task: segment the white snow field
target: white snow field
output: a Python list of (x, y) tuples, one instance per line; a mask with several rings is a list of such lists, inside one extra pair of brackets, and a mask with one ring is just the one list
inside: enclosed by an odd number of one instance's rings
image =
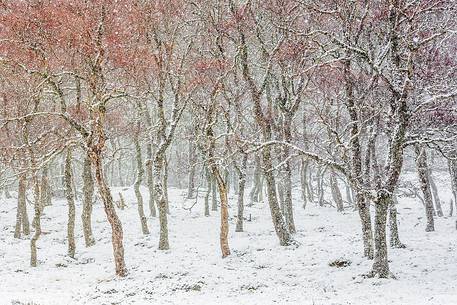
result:
[[(37, 304), (41, 305), (88, 304), (173, 304), (182, 305), (227, 304), (248, 305), (286, 304), (341, 305), (346, 304), (457, 305), (457, 292), (456, 217), (436, 217), (436, 232), (425, 233), (424, 209), (417, 199), (399, 198), (398, 210), (400, 237), (407, 249), (389, 249), (390, 266), (397, 279), (373, 279), (363, 277), (371, 268), (371, 262), (363, 258), (360, 224), (357, 213), (348, 207), (343, 214), (330, 206), (320, 207), (311, 204), (303, 211), (298, 189), (295, 193), (295, 219), (298, 232), (295, 236), (298, 246), (281, 247), (274, 232), (266, 202), (246, 208), (246, 216), (253, 221), (246, 221), (244, 233), (235, 233), (236, 196), (231, 194), (230, 243), (232, 255), (225, 259), (220, 258), (219, 239), (219, 214), (214, 212), (208, 217), (203, 216), (203, 198), (190, 212), (184, 208), (193, 205), (193, 200), (185, 200), (184, 191), (170, 188), (170, 210), (169, 223), (171, 250), (158, 251), (158, 219), (149, 218), (150, 235), (142, 236), (132, 188), (113, 188), (113, 195), (122, 190), (128, 204), (126, 210), (118, 210), (124, 229), (125, 260), (130, 272), (126, 278), (115, 278), (109, 225), (100, 202), (95, 203), (93, 215), (93, 229), (97, 244), (89, 249), (84, 247), (80, 217), (77, 218), (77, 253), (75, 261), (67, 257), (66, 232), (67, 207), (64, 200), (54, 200), (53, 205), (45, 209), (42, 219), (42, 227), (45, 233), (38, 243), (39, 267), (29, 267), (30, 246), (29, 237), (13, 239), (16, 199), (0, 200), (0, 304)], [(451, 194), (447, 174), (438, 180), (446, 216)], [(328, 263), (340, 258), (352, 261), (348, 267), (330, 267)], [(81, 204), (77, 203), (77, 214), (81, 213)], [(28, 212), (31, 219), (33, 212), (29, 204)], [(147, 191), (143, 188), (143, 193), (147, 201)]]

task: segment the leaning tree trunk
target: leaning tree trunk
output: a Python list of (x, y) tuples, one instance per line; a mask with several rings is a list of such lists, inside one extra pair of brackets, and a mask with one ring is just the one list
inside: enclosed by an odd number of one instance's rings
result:
[(27, 187), (26, 174), (20, 174), (18, 181), (18, 202), (17, 209), (16, 224), (14, 238), (20, 238), (21, 234), (21, 228), (22, 226), (22, 231), (24, 235), (30, 235), (30, 227), (27, 213), (26, 198), (26, 189)]
[(94, 183), (92, 173), (92, 167), (90, 157), (87, 152), (83, 165), (83, 172), (82, 176), (83, 182), (83, 209), (81, 217), (82, 221), (83, 231), (85, 242), (85, 246), (89, 247), (95, 244), (95, 240), (93, 236), (91, 224), (91, 219), (93, 202), (94, 188)]
[(243, 157), (241, 167), (238, 172), (238, 177), (239, 181), (238, 186), (238, 203), (237, 201), (238, 208), (238, 212), (236, 226), (235, 232), (243, 232), (244, 212), (244, 192), (245, 194), (246, 177), (247, 163), (248, 155), (243, 153)]
[[(291, 237), (283, 218), (278, 201), (276, 189), (276, 184), (275, 179), (273, 173), (273, 165), (271, 155), (271, 146), (267, 146), (262, 150), (263, 164), (263, 175), (266, 181), (268, 201), (271, 215), (275, 231), (279, 239), (281, 246), (285, 246), (290, 245), (291, 241)], [(264, 141), (269, 141), (271, 137), (270, 136), (271, 131), (267, 130), (271, 127), (266, 127), (267, 131), (264, 131)]]
[(75, 242), (75, 205), (73, 185), (72, 170), (72, 155), (69, 147), (67, 150), (65, 161), (64, 177), (65, 195), (67, 200), (68, 208), (67, 238), (68, 240), (68, 254), (71, 258), (75, 258), (75, 251), (76, 247)]
[(147, 224), (147, 219), (144, 212), (143, 199), (140, 188), (143, 180), (144, 172), (140, 142), (139, 144), (138, 132), (136, 132), (134, 137), (135, 153), (137, 164), (137, 176), (136, 180), (134, 184), (134, 190), (137, 200), (137, 205), (140, 221), (142, 232), (145, 235), (149, 234), (149, 230)]
[(398, 228), (397, 211), (396, 205), (397, 206), (398, 205), (398, 201), (395, 195), (394, 195), (392, 200), (389, 206), (389, 216), (390, 238), (390, 246), (393, 248), (405, 248), (406, 246), (400, 241)]
[(415, 145), (416, 161), (416, 166), (419, 180), (425, 203), (425, 208), (427, 223), (425, 231), (428, 232), (434, 231), (434, 220), (433, 211), (434, 213), (432, 195), (430, 187), (430, 183), (428, 173), (427, 157), (426, 152), (424, 147), (420, 147), (419, 145)]
[(111, 192), (107, 184), (104, 176), (103, 167), (101, 156), (101, 151), (97, 149), (98, 150), (92, 152), (91, 159), (95, 168), (95, 175), (99, 191), (104, 207), (105, 213), (112, 229), (112, 238), (113, 252), (115, 264), (116, 275), (123, 277), (127, 275), (127, 270), (124, 259), (123, 234), (122, 224), (116, 212)]

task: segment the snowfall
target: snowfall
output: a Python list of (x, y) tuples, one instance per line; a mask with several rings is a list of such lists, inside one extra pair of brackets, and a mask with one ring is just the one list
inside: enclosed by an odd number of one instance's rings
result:
[[(195, 200), (185, 199), (185, 190), (169, 188), (170, 213), (169, 217), (170, 251), (158, 251), (158, 218), (149, 218), (150, 235), (142, 235), (133, 188), (113, 188), (113, 195), (123, 192), (128, 207), (124, 210), (118, 210), (124, 229), (125, 260), (129, 271), (127, 278), (119, 278), (114, 275), (110, 229), (100, 202), (95, 202), (93, 214), (93, 229), (97, 244), (89, 249), (84, 246), (80, 216), (77, 217), (77, 254), (74, 260), (67, 256), (66, 231), (67, 206), (64, 200), (54, 200), (52, 206), (46, 208), (42, 217), (43, 234), (38, 243), (39, 267), (29, 267), (30, 251), (30, 237), (13, 238), (17, 200), (0, 198), (0, 304), (36, 304), (40, 305), (85, 304), (247, 304), (251, 305), (288, 304), (338, 305), (342, 304), (455, 305), (457, 301), (456, 217), (448, 217), (451, 194), (448, 174), (444, 173), (436, 176), (445, 216), (435, 219), (436, 232), (425, 233), (425, 210), (417, 198), (399, 197), (398, 213), (400, 237), (407, 249), (389, 249), (390, 268), (397, 279), (366, 278), (373, 262), (363, 258), (360, 223), (357, 212), (348, 206), (341, 214), (330, 206), (319, 207), (312, 203), (303, 210), (298, 188), (295, 193), (296, 246), (281, 247), (274, 232), (267, 203), (259, 203), (246, 208), (245, 233), (235, 233), (236, 195), (230, 194), (230, 230), (229, 239), (232, 255), (225, 259), (221, 258), (219, 244), (219, 212), (213, 212), (209, 218), (204, 216), (203, 199), (204, 191), (200, 190), (198, 203), (189, 211)], [(344, 267), (333, 267), (328, 264), (336, 260), (348, 260), (350, 264)], [(81, 215), (81, 202), (77, 203), (77, 214)], [(148, 192), (145, 187), (142, 191), (147, 203)], [(33, 215), (32, 207), (28, 205), (29, 218)]]

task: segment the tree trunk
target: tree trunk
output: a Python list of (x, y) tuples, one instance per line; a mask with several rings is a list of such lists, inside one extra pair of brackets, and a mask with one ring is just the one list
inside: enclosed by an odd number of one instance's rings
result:
[(75, 251), (76, 247), (75, 242), (75, 204), (73, 187), (72, 160), (72, 155), (69, 147), (67, 150), (65, 161), (64, 179), (65, 191), (68, 207), (68, 219), (67, 228), (68, 250), (68, 254), (71, 258), (75, 258)]
[(48, 172), (48, 166), (44, 166), (41, 179), (41, 185), (40, 190), (41, 188), (40, 197), (41, 195), (40, 201), (43, 202), (44, 206), (50, 206), (51, 204), (51, 192), (49, 183)]
[(255, 202), (260, 202), (260, 198), (259, 194), (262, 192), (261, 181), (261, 160), (260, 158), (257, 154), (255, 157), (255, 167), (253, 175), (253, 184), (252, 188), (250, 192), (250, 200), (251, 204)]
[(134, 136), (135, 153), (137, 164), (137, 178), (134, 184), (134, 190), (137, 200), (137, 206), (142, 232), (145, 235), (149, 234), (149, 231), (147, 223), (147, 219), (144, 212), (143, 199), (140, 188), (143, 180), (144, 172), (142, 157), (141, 148), (139, 141), (138, 134), (139, 131), (137, 131)]
[(217, 211), (218, 210), (217, 199), (217, 187), (215, 179), (213, 175), (211, 175), (212, 184), (211, 182), (212, 190), (212, 206), (211, 210), (213, 211)]
[(154, 182), (153, 173), (153, 168), (152, 155), (153, 157), (152, 148), (152, 144), (148, 142), (147, 147), (147, 155), (149, 159), (148, 159), (146, 163), (147, 179), (147, 183), (149, 195), (149, 206), (150, 214), (152, 217), (156, 217), (157, 215), (155, 204)]
[(103, 167), (101, 157), (101, 151), (97, 151), (92, 154), (91, 159), (95, 168), (95, 175), (99, 191), (104, 207), (105, 212), (112, 229), (112, 238), (113, 252), (115, 264), (116, 275), (123, 277), (126, 276), (127, 272), (124, 259), (123, 234), (122, 224), (116, 213), (112, 197), (111, 192), (104, 178)]
[(41, 211), (42, 213), (40, 198), (39, 180), (35, 169), (32, 175), (32, 179), (34, 195), (34, 217), (32, 225), (35, 231), (32, 237), (31, 242), (31, 258), (30, 263), (32, 267), (37, 267), (37, 248), (36, 244), (38, 240), (41, 235)]
[(205, 167), (206, 185), (207, 186), (204, 204), (204, 215), (206, 216), (210, 216), (209, 201), (210, 196), (212, 191), (212, 187), (211, 176), (209, 170), (206, 168)]
[(188, 164), (189, 170), (188, 181), (188, 185), (187, 198), (190, 199), (194, 197), (195, 187), (195, 175), (196, 171), (195, 156), (195, 148), (193, 143), (192, 140), (189, 140), (189, 143), (188, 148), (189, 146), (188, 155)]
[(296, 231), (294, 220), (293, 210), (292, 191), (292, 172), (291, 168), (290, 161), (286, 161), (285, 169), (284, 192), (284, 201), (285, 219), (288, 230), (291, 233), (295, 233)]
[(372, 275), (376, 275), (382, 278), (386, 278), (390, 275), (387, 252), (386, 231), (387, 213), (389, 205), (392, 200), (391, 195), (387, 194), (382, 194), (384, 195), (379, 195), (375, 203), (375, 248), (374, 261), (372, 269)]
[[(453, 160), (448, 160), (448, 165), (451, 181), (452, 190), (453, 196), (453, 201), (456, 206), (457, 206), (457, 161)], [(452, 216), (453, 212), (453, 208), (452, 201), (451, 199), (451, 206), (449, 216)]]
[(19, 202), (20, 193), (18, 189), (18, 196), (16, 214), (16, 221), (15, 225), (14, 238), (18, 238), (17, 239), (21, 238), (21, 223), (22, 225), (21, 217), (21, 213), (20, 200)]
[(319, 166), (317, 177), (316, 176), (317, 182), (317, 189), (318, 205), (322, 207), (324, 204), (324, 187), (323, 182), (324, 184), (324, 180), (323, 178), (326, 170), (326, 166)]
[(169, 202), (168, 197), (168, 161), (165, 156), (164, 160), (163, 175), (163, 192), (166, 203), (166, 213), (169, 214), (170, 214)]
[(348, 203), (350, 206), (354, 206), (353, 195), (352, 195), (353, 193), (350, 185), (348, 181), (346, 181), (345, 186), (346, 199)]
[(157, 152), (154, 162), (154, 172), (155, 180), (154, 178), (155, 185), (156, 203), (159, 210), (160, 233), (158, 250), (169, 250), (168, 230), (167, 207), (167, 199), (166, 199), (163, 187), (163, 174), (164, 156), (159, 152)]
[(338, 183), (336, 178), (336, 174), (334, 170), (332, 169), (331, 168), (330, 177), (330, 181), (331, 187), (332, 197), (336, 205), (338, 213), (339, 212), (343, 212), (344, 208), (343, 203), (341, 192), (339, 188)]
[(244, 198), (246, 179), (247, 162), (248, 156), (247, 154), (243, 154), (243, 157), (241, 167), (238, 173), (239, 182), (238, 185), (238, 203), (237, 201), (238, 209), (236, 227), (235, 231), (238, 232), (243, 232), (244, 212)]
[(432, 196), (435, 204), (434, 208), (438, 217), (442, 217), (443, 215), (443, 213), (440, 199), (438, 190), (433, 178), (432, 175), (431, 169), (429, 167), (428, 174), (429, 180), (432, 193)]
[(228, 220), (228, 207), (227, 188), (224, 180), (221, 176), (219, 170), (213, 168), (218, 165), (212, 165), (212, 172), (215, 177), (219, 193), (221, 205), (221, 214), (220, 237), (220, 243), (222, 258), (224, 258), (230, 255), (230, 250), (228, 242), (228, 233), (229, 229)]
[(364, 256), (370, 259), (374, 259), (373, 237), (371, 220), (370, 209), (370, 204), (360, 190), (355, 193), (355, 198), (358, 212), (361, 220), (362, 230), (363, 243), (364, 247)]
[[(278, 202), (276, 190), (276, 184), (272, 169), (273, 169), (273, 166), (271, 158), (271, 149), (268, 145), (262, 150), (263, 164), (264, 165), (263, 176), (265, 177), (267, 188), (267, 193), (270, 210), (275, 231), (279, 239), (281, 246), (288, 246), (291, 242), (291, 238), (284, 221)], [(264, 141), (268, 141), (270, 138), (267, 134), (264, 138)]]
[(311, 195), (308, 179), (308, 175), (309, 161), (304, 158), (301, 161), (300, 174), (301, 190), (303, 205), (302, 204), (303, 209), (305, 209), (308, 201), (312, 201), (312, 193)]
[[(122, 165), (122, 154), (121, 152), (119, 156), (117, 159), (117, 169), (118, 181), (120, 186), (123, 187), (125, 186), (124, 179), (124, 174), (122, 170), (123, 166)], [(120, 141), (118, 138), (118, 147), (121, 147)]]
[(83, 182), (83, 209), (81, 217), (82, 221), (84, 238), (85, 240), (85, 246), (89, 247), (95, 244), (95, 240), (92, 233), (91, 220), (92, 209), (93, 203), (94, 187), (94, 183), (92, 173), (92, 167), (90, 157), (88, 152), (86, 154), (83, 165), (83, 172), (82, 176)]
[(416, 161), (416, 166), (419, 180), (425, 203), (425, 211), (426, 215), (427, 223), (425, 231), (428, 232), (435, 231), (434, 230), (433, 202), (428, 173), (427, 157), (425, 149), (417, 144), (415, 145)]
[(18, 203), (16, 220), (16, 224), (14, 238), (20, 238), (21, 234), (21, 228), (22, 226), (22, 231), (24, 235), (30, 235), (30, 227), (27, 213), (26, 196), (27, 181), (26, 174), (20, 174), (18, 181)]
[(396, 206), (398, 205), (398, 201), (395, 195), (394, 195), (392, 199), (394, 199), (390, 202), (389, 209), (389, 216), (390, 238), (390, 246), (393, 248), (406, 248), (406, 246), (400, 241), (398, 227), (397, 214), (397, 210)]
[[(284, 202), (285, 220), (288, 231), (292, 234), (296, 232), (293, 213), (292, 183), (292, 173), (290, 157), (290, 150), (288, 146), (283, 146), (283, 157), (285, 161), (284, 170), (284, 179), (283, 183), (284, 187)], [(283, 114), (284, 116), (283, 124), (284, 140), (288, 143), (292, 143), (292, 135), (291, 126), (293, 119), (292, 113), (288, 112)]]

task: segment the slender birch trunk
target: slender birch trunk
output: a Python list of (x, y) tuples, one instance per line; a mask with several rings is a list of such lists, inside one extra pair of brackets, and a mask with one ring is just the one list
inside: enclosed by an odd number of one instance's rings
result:
[(75, 240), (75, 203), (73, 186), (72, 161), (72, 156), (71, 149), (67, 148), (65, 160), (64, 178), (65, 192), (66, 197), (68, 206), (68, 216), (67, 231), (68, 249), (68, 253), (69, 257), (74, 258), (75, 256), (76, 245)]
[(83, 164), (83, 172), (82, 176), (83, 184), (83, 204), (82, 215), (81, 215), (85, 245), (87, 248), (95, 244), (95, 240), (93, 236), (92, 229), (92, 223), (91, 219), (93, 202), (94, 188), (94, 183), (92, 173), (92, 167), (90, 157), (87, 151)]
[[(134, 190), (137, 200), (137, 206), (142, 232), (145, 235), (149, 234), (149, 231), (147, 223), (147, 219), (144, 212), (143, 197), (140, 188), (143, 180), (144, 172), (141, 148), (139, 140), (139, 134), (138, 136), (139, 131), (136, 131), (134, 137), (135, 154), (137, 163), (137, 178), (134, 184)], [(136, 127), (139, 129), (139, 125)]]
[(21, 226), (22, 228), (22, 232), (25, 236), (30, 234), (30, 226), (27, 211), (26, 198), (27, 180), (26, 174), (23, 173), (19, 175), (18, 184), (18, 202), (17, 209), (16, 224), (14, 238), (20, 238), (21, 234)]
[(239, 180), (238, 183), (238, 199), (237, 203), (238, 209), (236, 227), (235, 231), (238, 232), (243, 232), (244, 228), (243, 229), (244, 217), (244, 194), (245, 192), (246, 178), (247, 162), (248, 156), (247, 154), (243, 154), (243, 158), (241, 163), (241, 167), (239, 168), (238, 175)]
[(433, 202), (428, 172), (427, 157), (426, 152), (424, 147), (420, 147), (419, 144), (415, 145), (416, 161), (416, 166), (421, 189), (422, 191), (425, 204), (425, 211), (427, 222), (425, 230), (426, 232), (430, 232), (435, 230), (434, 225), (434, 218), (433, 213), (434, 211), (433, 206)]

